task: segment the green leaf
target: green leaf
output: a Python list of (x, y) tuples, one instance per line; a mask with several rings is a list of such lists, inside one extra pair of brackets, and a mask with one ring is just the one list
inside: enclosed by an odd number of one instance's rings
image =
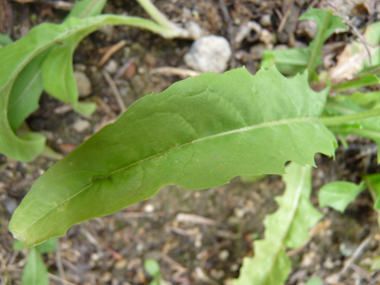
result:
[(6, 34), (1, 34), (0, 32), (0, 48), (4, 47), (12, 43), (13, 43), (13, 41), (10, 37), (10, 36)]
[(20, 250), (21, 250), (25, 248), (26, 247), (22, 245), (22, 243), (16, 240), (13, 244), (13, 249)]
[(16, 132), (24, 120), (39, 107), (39, 99), (43, 91), (43, 87), (41, 75), (41, 66), (49, 51), (48, 50), (41, 53), (28, 63), (18, 76), (13, 86), (9, 97), (8, 106), (8, 118), (10, 126), (14, 132)]
[(309, 9), (298, 19), (303, 20), (311, 19), (316, 22), (318, 29), (316, 36), (307, 48), (293, 48), (286, 50), (275, 50), (265, 51), (263, 55), (263, 61), (261, 62), (261, 66), (266, 68), (274, 64), (279, 71), (287, 75), (294, 75), (304, 71), (307, 67), (309, 74), (309, 81), (314, 77), (316, 67), (321, 64), (321, 52), (323, 43), (338, 29), (346, 29), (346, 26), (342, 22), (341, 18), (333, 15), (330, 10)]
[(346, 208), (362, 191), (366, 189), (365, 183), (363, 181), (361, 184), (357, 185), (353, 183), (349, 182), (341, 181), (333, 182), (325, 185), (320, 189), (319, 194), (319, 203), (320, 207), (328, 206), (334, 209), (343, 213)]
[(323, 285), (323, 283), (322, 279), (318, 278), (313, 278), (309, 280), (305, 285)]
[(333, 15), (331, 10), (308, 9), (299, 19), (304, 20), (310, 19), (315, 21), (318, 27), (317, 34), (309, 46), (311, 53), (307, 68), (309, 74), (309, 78), (311, 77), (317, 66), (321, 64), (322, 46), (325, 41), (338, 29), (342, 29), (346, 30), (348, 28), (342, 22), (342, 18)]
[(32, 161), (42, 150), (45, 143), (45, 138), (41, 134), (35, 133), (30, 133), (17, 137), (9, 124), (7, 110), (10, 93), (17, 77), (27, 64), (42, 52), (52, 47), (61, 45), (63, 41), (71, 39), (79, 34), (83, 36), (89, 34), (104, 25), (126, 25), (143, 28), (160, 34), (168, 38), (178, 36), (177, 31), (163, 28), (148, 20), (140, 18), (124, 16), (110, 15), (100, 15), (84, 19), (72, 18), (60, 25), (46, 23), (39, 25), (31, 30), (28, 35), (17, 41), (7, 46), (0, 49), (0, 134), (0, 152), (15, 159), (22, 161)]
[(159, 95), (148, 95), (134, 103), (116, 122), (105, 127), (51, 168), (36, 182), (12, 217), (10, 229), (14, 236), (27, 246), (32, 246), (52, 237), (64, 235), (69, 227), (82, 221), (113, 213), (127, 206), (152, 196), (165, 185), (175, 184), (190, 189), (204, 189), (224, 184), (234, 177), (240, 175), (279, 174), (284, 173), (284, 162), (293, 161), (301, 165), (314, 165), (314, 154), (320, 152), (332, 157), (336, 144), (335, 136), (317, 119), (323, 109), (328, 90), (316, 94), (309, 86), (306, 73), (288, 80), (274, 68), (260, 71), (254, 76), (242, 68), (219, 75), (207, 73), (196, 78), (190, 78), (175, 84)]
[(160, 266), (156, 260), (152, 259), (148, 259), (144, 261), (144, 267), (147, 272), (153, 277), (161, 276), (160, 275)]
[[(76, 82), (73, 71), (73, 54), (76, 47), (82, 39), (88, 33), (84, 31), (64, 41), (58, 46), (54, 48), (44, 62), (42, 68), (42, 76), (44, 89), (52, 96), (61, 101), (71, 103), (76, 111), (85, 115), (91, 115), (96, 109), (96, 104), (92, 103), (78, 103), (78, 91)], [(107, 0), (84, 0), (82, 1), (77, 1), (73, 9), (67, 17), (65, 21), (73, 17), (82, 18), (93, 16), (100, 14)], [(55, 79), (59, 77), (59, 81)]]
[(380, 91), (375, 91), (373, 92), (369, 92), (365, 93), (359, 92), (355, 92), (352, 94), (348, 96), (348, 99), (353, 102), (362, 107), (369, 108), (373, 107), (376, 103), (380, 101)]
[(48, 285), (49, 283), (46, 266), (45, 265), (40, 254), (37, 250), (36, 248), (31, 248), (29, 254), (27, 262), (24, 269), (22, 277), (22, 281), (23, 285)]
[(369, 189), (373, 199), (375, 203), (374, 208), (376, 210), (380, 210), (380, 174), (373, 174), (365, 177), (365, 179), (368, 189)]
[(355, 88), (357, 88), (378, 84), (380, 84), (380, 82), (379, 78), (375, 75), (373, 75), (367, 74), (353, 80), (352, 80), (333, 86), (334, 91), (339, 92), (341, 92)]
[(37, 251), (41, 253), (47, 253), (55, 251), (58, 240), (57, 238), (53, 238), (48, 240), (43, 243), (36, 246)]
[(265, 239), (254, 242), (255, 254), (252, 258), (244, 258), (240, 274), (238, 279), (234, 280), (234, 285), (274, 285), (272, 284), (280, 285), (285, 283), (291, 268), (291, 262), (286, 254), (285, 249), (298, 247), (309, 238), (308, 230), (324, 216), (314, 208), (310, 202), (311, 184), (311, 166), (303, 167), (291, 162), (286, 168), (287, 174), (283, 175), (283, 179), (286, 184), (285, 193), (281, 197), (276, 197), (276, 201), (279, 205), (278, 210), (274, 213), (267, 216), (264, 221), (265, 229)]

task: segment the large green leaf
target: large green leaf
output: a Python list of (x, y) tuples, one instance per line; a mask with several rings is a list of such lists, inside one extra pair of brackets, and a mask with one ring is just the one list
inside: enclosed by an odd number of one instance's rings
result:
[(323, 109), (328, 90), (316, 94), (309, 86), (306, 73), (287, 80), (274, 68), (267, 70), (262, 69), (254, 77), (243, 68), (220, 75), (208, 73), (196, 78), (190, 78), (175, 84), (159, 95), (148, 95), (137, 101), (114, 123), (103, 128), (61, 161), (48, 170), (34, 185), (15, 212), (10, 223), (10, 229), (16, 238), (29, 247), (52, 237), (64, 235), (69, 227), (82, 221), (112, 213), (155, 194), (162, 186), (176, 184), (189, 189), (202, 189), (224, 184), (237, 175), (254, 175), (274, 173), (284, 173), (284, 163), (291, 160), (301, 165), (314, 165), (314, 154), (320, 152), (332, 157), (336, 144), (335, 138), (318, 119)]
[(319, 203), (320, 207), (329, 206), (338, 211), (343, 213), (346, 208), (357, 196), (359, 194), (366, 188), (364, 182), (358, 185), (350, 182), (342, 181), (338, 181), (336, 182), (328, 183), (321, 188), (319, 194)]
[(42, 52), (80, 34), (84, 36), (94, 31), (104, 25), (128, 25), (147, 29), (160, 34), (168, 38), (177, 36), (176, 31), (163, 28), (148, 20), (134, 17), (110, 15), (100, 15), (84, 19), (72, 18), (60, 25), (45, 23), (33, 28), (28, 35), (14, 43), (0, 49), (0, 148), (0, 152), (15, 159), (23, 161), (29, 161), (34, 159), (42, 150), (46, 139), (40, 134), (36, 133), (30, 133), (17, 137), (9, 124), (7, 108), (11, 90), (17, 77), (27, 64)]
[(251, 258), (247, 257), (243, 259), (243, 263), (238, 280), (234, 280), (234, 284), (239, 285), (280, 285), (285, 283), (291, 268), (291, 261), (287, 256), (285, 251), (286, 247), (291, 248), (299, 247), (305, 241), (309, 238), (308, 231), (323, 215), (314, 208), (310, 202), (311, 184), (311, 167), (302, 167), (292, 163), (286, 168), (287, 174), (283, 175), (283, 179), (286, 183), (286, 187), (284, 195), (276, 198), (279, 208), (275, 213), (267, 216), (264, 221), (265, 227), (265, 239), (254, 242), (254, 249), (255, 255)]
[(46, 266), (45, 265), (40, 254), (37, 250), (36, 248), (31, 248), (29, 254), (28, 259), (23, 272), (22, 281), (23, 285), (48, 285), (49, 283)]

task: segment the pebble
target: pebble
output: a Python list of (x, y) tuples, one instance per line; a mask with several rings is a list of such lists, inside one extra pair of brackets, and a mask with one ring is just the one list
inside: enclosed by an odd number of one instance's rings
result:
[(210, 274), (211, 277), (218, 280), (223, 278), (225, 274), (223, 270), (211, 269)]
[(268, 27), (272, 25), (271, 19), (271, 15), (267, 14), (264, 14), (260, 19), (260, 21), (259, 21), (261, 25), (261, 26), (266, 27)]
[(245, 210), (241, 208), (234, 208), (234, 215), (238, 218), (243, 218), (245, 213)]
[(218, 256), (221, 261), (226, 261), (228, 259), (229, 255), (229, 251), (227, 250), (222, 250), (219, 254)]
[(84, 131), (89, 128), (90, 128), (91, 125), (90, 124), (87, 120), (79, 119), (73, 124), (73, 129), (79, 133), (83, 132)]
[(148, 204), (144, 207), (144, 211), (148, 213), (152, 213), (154, 210), (154, 206), (152, 204)]
[(190, 21), (186, 23), (186, 29), (189, 33), (190, 37), (194, 38), (192, 39), (197, 39), (203, 36), (204, 33), (202, 29), (199, 24), (193, 21)]
[(192, 45), (189, 52), (185, 54), (184, 59), (187, 66), (197, 71), (203, 72), (207, 72), (211, 71), (215, 73), (223, 73), (227, 69), (229, 60), (230, 60), (232, 53), (230, 45), (228, 41), (224, 37), (213, 35), (202, 37), (195, 41)]
[(296, 34), (301, 35), (306, 35), (308, 38), (313, 39), (314, 39), (317, 33), (318, 27), (315, 21), (311, 20), (303, 20), (305, 21), (300, 21), (297, 26)]
[(302, 267), (306, 267), (310, 266), (314, 264), (314, 258), (316, 257), (316, 253), (314, 252), (307, 252), (309, 253), (305, 253), (302, 257), (301, 265)]
[(115, 60), (111, 59), (110, 59), (104, 67), (104, 68), (107, 72), (111, 74), (115, 74), (117, 71), (119, 67), (118, 63)]
[(91, 82), (85, 73), (81, 71), (76, 71), (75, 70), (74, 75), (77, 85), (79, 97), (82, 98), (87, 96), (91, 94), (92, 90)]

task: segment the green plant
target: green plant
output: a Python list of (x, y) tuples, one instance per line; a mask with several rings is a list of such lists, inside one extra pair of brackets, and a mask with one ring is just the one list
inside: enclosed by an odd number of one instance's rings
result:
[[(317, 20), (319, 31), (314, 42), (304, 53), (308, 63), (294, 69), (286, 63), (278, 64), (276, 53), (254, 77), (243, 68), (230, 71), (220, 75), (208, 73), (176, 83), (160, 94), (148, 95), (134, 103), (116, 122), (103, 128), (65, 158), (49, 169), (34, 185), (15, 212), (9, 226), (14, 236), (27, 246), (33, 246), (50, 238), (64, 235), (70, 226), (89, 219), (109, 214), (152, 196), (165, 185), (176, 184), (188, 189), (204, 189), (224, 184), (237, 175), (282, 174), (287, 186), (285, 194), (277, 199), (280, 207), (277, 212), (267, 217), (265, 239), (255, 242), (256, 255), (252, 258), (245, 258), (239, 279), (235, 280), (235, 284), (284, 284), (291, 267), (284, 249), (297, 247), (309, 238), (307, 232), (322, 216), (309, 202), (311, 187), (311, 166), (315, 166), (314, 156), (317, 152), (333, 157), (337, 143), (334, 135), (358, 134), (379, 143), (380, 109), (377, 104), (368, 104), (374, 101), (379, 102), (378, 93), (362, 97), (358, 95), (328, 97), (329, 91), (340, 92), (345, 89), (380, 83), (376, 75), (360, 76), (358, 80), (329, 87), (318, 93), (310, 88), (309, 81), (317, 77), (316, 69), (318, 65), (322, 43), (330, 36), (335, 29), (343, 26), (340, 19), (334, 16), (328, 11), (310, 10), (306, 16)], [(321, 206), (328, 205), (342, 211), (364, 188), (363, 184), (357, 186), (344, 181), (324, 186), (320, 193)], [(283, 76), (276, 68), (305, 72), (290, 79)], [(378, 194), (378, 176), (370, 176), (366, 179), (373, 184), (374, 194)], [(326, 203), (326, 198), (338, 195), (339, 203)], [(75, 19), (75, 25), (87, 31), (85, 23)], [(68, 28), (63, 24), (57, 30)], [(68, 35), (56, 34), (63, 39)], [(287, 161), (293, 161), (285, 168)], [(98, 19), (102, 23), (109, 21)], [(379, 202), (374, 206), (380, 208)]]
[(31, 161), (39, 155), (45, 146), (45, 137), (39, 133), (31, 132), (17, 136), (16, 133), (23, 121), (34, 111), (38, 108), (38, 101), (41, 94), (44, 89), (52, 96), (64, 102), (71, 103), (76, 111), (88, 115), (95, 111), (96, 105), (91, 102), (79, 102), (76, 82), (73, 73), (73, 67), (72, 58), (75, 48), (84, 37), (105, 25), (127, 25), (149, 30), (166, 38), (181, 37), (189, 37), (188, 33), (184, 30), (177, 27), (165, 18), (149, 0), (142, 0), (138, 1), (152, 17), (156, 22), (137, 17), (122, 16), (107, 14), (99, 15), (107, 0), (84, 0), (77, 2), (73, 9), (62, 24), (58, 25), (45, 23), (33, 28), (27, 36), (13, 43), (5, 35), (0, 38), (0, 96), (0, 152), (8, 156), (21, 161)]
[(160, 271), (160, 266), (158, 262), (156, 260), (152, 259), (146, 259), (144, 262), (144, 267), (147, 272), (154, 278), (152, 279), (154, 280), (150, 281), (149, 285), (166, 285), (167, 283), (162, 278)]
[[(49, 253), (55, 251), (56, 246), (58, 239), (54, 238), (49, 240), (48, 240), (41, 244), (34, 247), (29, 250), (28, 258), (23, 272), (22, 279), (22, 283), (25, 285), (48, 285), (49, 283), (48, 278), (48, 274), (47, 269), (43, 261), (41, 254)], [(20, 242), (16, 241), (13, 246), (15, 250), (20, 250), (24, 248), (24, 247)]]

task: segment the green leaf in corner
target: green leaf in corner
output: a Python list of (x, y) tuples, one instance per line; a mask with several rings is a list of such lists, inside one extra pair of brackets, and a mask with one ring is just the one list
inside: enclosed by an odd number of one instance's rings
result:
[(291, 268), (291, 262), (286, 254), (285, 249), (298, 247), (309, 238), (308, 231), (324, 216), (314, 208), (310, 201), (311, 185), (311, 166), (303, 167), (291, 162), (286, 168), (287, 174), (282, 175), (286, 185), (285, 193), (281, 196), (275, 198), (279, 206), (278, 210), (274, 213), (267, 216), (264, 221), (265, 229), (265, 239), (254, 241), (255, 255), (251, 258), (244, 258), (239, 278), (234, 280), (234, 285), (280, 285), (285, 283)]
[(309, 280), (305, 285), (323, 285), (323, 283), (322, 279), (318, 278), (313, 278)]
[(366, 189), (365, 182), (360, 183), (362, 184), (357, 185), (353, 183), (349, 182), (341, 181), (333, 182), (325, 185), (320, 189), (319, 194), (319, 203), (320, 207), (328, 206), (334, 209), (343, 213), (346, 208), (362, 191)]
[(375, 91), (371, 92), (364, 93), (360, 92), (355, 92), (352, 94), (348, 96), (348, 99), (353, 102), (362, 107), (367, 108), (371, 108), (375, 105), (380, 102), (380, 91)]
[(284, 172), (285, 161), (293, 161), (301, 165), (314, 165), (314, 156), (317, 152), (332, 156), (336, 147), (335, 137), (318, 119), (323, 110), (328, 90), (316, 94), (309, 86), (306, 73), (290, 79), (284, 77), (274, 68), (260, 70), (253, 76), (242, 67), (219, 75), (208, 73), (176, 83), (160, 94), (148, 95), (137, 101), (124, 112), (115, 123), (107, 125), (71, 153), (48, 170), (33, 186), (14, 213), (9, 227), (14, 236), (27, 246), (33, 246), (50, 238), (64, 235), (69, 227), (85, 220), (113, 213), (127, 206), (152, 196), (165, 185), (176, 184), (188, 189), (203, 189), (225, 184), (238, 175), (280, 174)]
[(37, 251), (41, 253), (47, 253), (55, 251), (58, 240), (58, 238), (53, 238), (48, 240), (43, 243), (36, 246)]
[(380, 84), (380, 80), (379, 79), (376, 75), (367, 74), (353, 80), (348, 81), (332, 87), (336, 92), (341, 92), (355, 88), (357, 88), (378, 84)]
[(22, 281), (23, 285), (48, 285), (49, 283), (47, 272), (47, 269), (44, 263), (40, 254), (37, 250), (36, 248), (31, 248), (29, 252), (29, 254), (27, 262), (24, 269), (22, 277)]

